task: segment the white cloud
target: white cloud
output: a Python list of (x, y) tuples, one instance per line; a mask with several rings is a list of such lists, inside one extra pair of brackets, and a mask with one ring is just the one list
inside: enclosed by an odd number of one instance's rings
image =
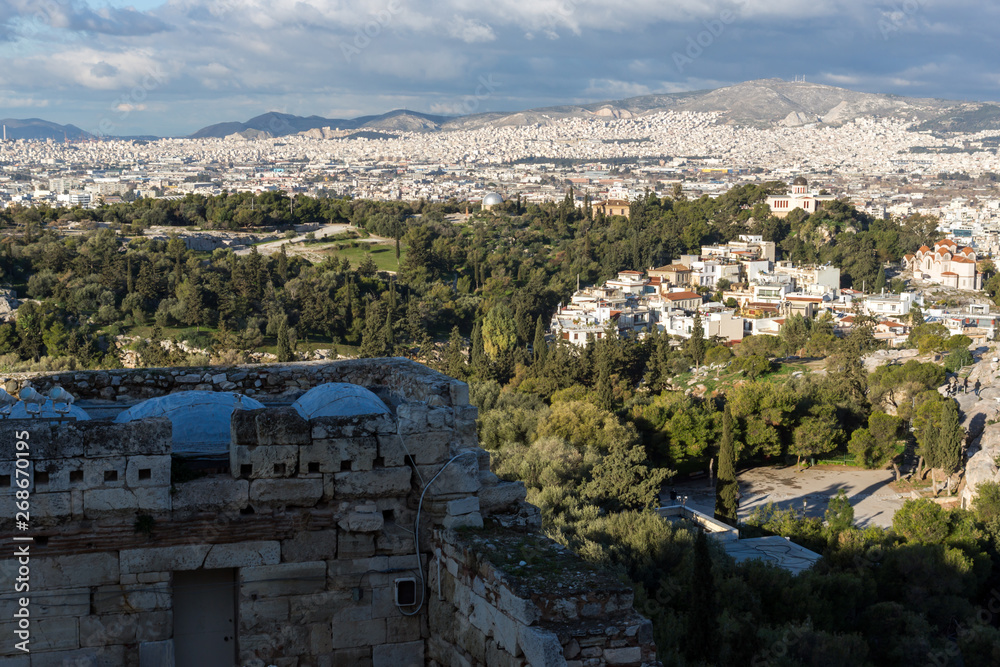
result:
[(491, 26), (478, 20), (465, 18), (456, 16), (453, 21), (449, 24), (448, 32), (451, 36), (461, 40), (469, 44), (480, 42), (491, 42), (496, 40), (496, 35)]

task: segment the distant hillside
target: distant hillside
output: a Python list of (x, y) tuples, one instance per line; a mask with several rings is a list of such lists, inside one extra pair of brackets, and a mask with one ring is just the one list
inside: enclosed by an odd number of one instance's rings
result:
[(66, 138), (72, 140), (92, 138), (92, 135), (73, 125), (62, 125), (37, 118), (19, 119), (7, 118), (0, 121), (6, 128), (6, 136), (8, 140), (24, 139), (29, 140), (41, 140), (50, 139), (62, 141)]
[(219, 138), (239, 134), (244, 137), (261, 135), (245, 133), (251, 130), (271, 136), (278, 137), (326, 127), (344, 130), (365, 129), (375, 130), (422, 131), (439, 129), (450, 118), (405, 110), (396, 110), (381, 115), (365, 116), (352, 119), (333, 119), (316, 116), (303, 117), (271, 111), (244, 122), (225, 122), (205, 127), (190, 135), (191, 138), (215, 137)]

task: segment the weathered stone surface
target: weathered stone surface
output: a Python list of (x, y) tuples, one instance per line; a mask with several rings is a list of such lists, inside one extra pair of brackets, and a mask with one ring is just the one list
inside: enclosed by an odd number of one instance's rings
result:
[[(119, 559), (113, 554), (95, 553), (45, 558), (31, 557), (31, 585), (42, 590), (113, 584), (118, 583), (120, 578)], [(13, 581), (18, 564), (12, 560), (0, 561), (0, 569), (8, 581)]]
[(319, 658), (318, 667), (372, 667), (371, 647), (358, 647), (336, 650)]
[(370, 534), (352, 533), (341, 532), (338, 537), (338, 558), (345, 559), (366, 558), (375, 554), (375, 536)]
[(303, 531), (296, 534), (293, 538), (285, 540), (281, 543), (281, 557), (284, 562), (303, 562), (334, 559), (337, 554), (337, 541), (338, 533), (336, 529), (325, 529), (313, 531)]
[(166, 455), (156, 456), (149, 456), (142, 455), (126, 457), (125, 484), (130, 487), (142, 487), (165, 486), (169, 487), (171, 475), (171, 457)]
[(128, 586), (104, 586), (96, 588), (93, 594), (93, 614), (131, 613), (150, 611), (169, 610), (172, 606), (171, 590), (167, 582), (153, 584), (140, 584)]
[(384, 522), (383, 516), (378, 510), (374, 502), (366, 502), (357, 505), (338, 522), (338, 525), (342, 530), (350, 532), (367, 533), (377, 532), (382, 529)]
[(86, 421), (67, 424), (66, 429), (75, 428), (85, 443), (85, 455), (90, 458), (106, 456), (135, 455), (156, 455), (169, 454), (172, 450), (172, 428), (169, 419), (162, 417), (156, 417), (120, 424), (108, 422)]
[(293, 407), (282, 407), (278, 408), (269, 408), (256, 414), (256, 422), (258, 445), (308, 445), (311, 441), (309, 424)]
[[(286, 478), (294, 476), (298, 468), (299, 447), (292, 445), (264, 445), (254, 446), (232, 445), (230, 449), (230, 469), (241, 478), (258, 479)], [(246, 464), (252, 467), (249, 476), (244, 472)]]
[(276, 541), (255, 541), (229, 544), (221, 544), (213, 545), (207, 555), (203, 567), (207, 569), (238, 568), (277, 564), (280, 560), (280, 543)]
[(326, 562), (289, 563), (245, 568), (240, 569), (241, 595), (267, 597), (282, 595), (303, 595), (321, 592), (326, 586)]
[(378, 455), (378, 448), (376, 436), (362, 436), (354, 438), (328, 438), (314, 440), (310, 446), (301, 448), (302, 468), (308, 471), (308, 462), (318, 462), (318, 472), (329, 473), (341, 472), (342, 461), (350, 461), (352, 471), (368, 471), (372, 469), (374, 461)]
[(421, 638), (421, 625), (423, 617), (421, 614), (416, 616), (402, 616), (390, 617), (386, 619), (386, 640), (387, 644), (392, 644), (405, 642), (416, 641)]
[(59, 589), (57, 595), (49, 595), (30, 597), (31, 607), (30, 611), (32, 619), (61, 616), (79, 617), (90, 613), (91, 593), (91, 588), (75, 588), (71, 589)]
[(448, 387), (450, 400), (452, 406), (468, 406), (469, 402), (469, 387), (468, 383), (457, 381), (450, 382)]
[(334, 649), (365, 646), (378, 646), (385, 643), (386, 631), (385, 618), (340, 623), (333, 627), (332, 642)]
[(172, 495), (172, 506), (175, 511), (182, 510), (191, 510), (202, 511), (206, 509), (237, 510), (245, 508), (249, 501), (249, 491), (250, 481), (243, 479), (233, 479), (222, 477), (206, 477), (175, 485), (176, 492)]
[(488, 515), (518, 504), (524, 501), (526, 497), (526, 489), (522, 481), (502, 482), (492, 486), (483, 486), (480, 490), (478, 495), (481, 511)]
[(83, 486), (88, 489), (124, 488), (125, 484), (125, 477), (127, 462), (127, 458), (122, 456), (93, 459), (84, 459), (80, 461), (83, 473)]
[(131, 614), (109, 614), (97, 616), (87, 616), (80, 619), (80, 645), (97, 647), (112, 644), (122, 644), (147, 641), (158, 641), (168, 639), (173, 634), (172, 623), (172, 611), (154, 611)]
[[(430, 485), (427, 492), (429, 497), (440, 495), (476, 493), (481, 487), (478, 477), (478, 462), (473, 450), (468, 450), (470, 453), (452, 461), (450, 464), (446, 464), (441, 473), (442, 465), (417, 466), (421, 477)], [(431, 480), (437, 476), (432, 485)]]
[(258, 479), (251, 482), (249, 495), (251, 504), (309, 507), (314, 505), (323, 497), (323, 479), (283, 479), (279, 480), (263, 479)]
[(640, 647), (634, 647), (610, 648), (605, 649), (603, 655), (608, 665), (626, 665), (639, 664), (642, 660), (642, 652)]
[(533, 665), (544, 665), (548, 667), (565, 667), (566, 663), (562, 647), (556, 634), (539, 628), (521, 625), (518, 630), (518, 643), (529, 663)]
[(171, 505), (171, 498), (168, 487), (152, 487), (154, 488), (120, 489), (89, 489), (84, 491), (84, 513), (87, 518), (95, 518), (108, 515), (116, 515), (140, 511), (153, 513), (170, 511)]
[(386, 644), (373, 647), (372, 657), (373, 667), (424, 667), (424, 641), (413, 641), (404, 643)]
[(448, 515), (457, 516), (480, 511), (479, 497), (471, 496), (470, 497), (448, 501), (446, 505), (446, 512)]
[(296, 597), (277, 597), (254, 600), (241, 596), (239, 611), (240, 631), (247, 632), (270, 625), (289, 621), (290, 599), (300, 599)]
[(452, 433), (448, 431), (435, 430), (398, 436), (402, 441), (399, 447), (409, 452), (416, 464), (425, 465), (440, 463), (445, 461), (450, 457)]
[[(31, 626), (30, 649), (35, 652), (69, 649), (76, 649), (80, 647), (80, 633), (77, 619), (70, 617), (56, 617), (52, 618), (31, 619)], [(10, 649), (12, 643), (16, 641), (14, 631), (17, 627), (17, 622), (0, 623), (0, 632), (5, 638), (5, 652)]]
[[(256, 419), (258, 414), (265, 412), (266, 408), (251, 410), (234, 410), (231, 417), (230, 425), (231, 441), (233, 445), (253, 446), (258, 445)], [(232, 474), (236, 475), (238, 471), (234, 470)]]
[(404, 495), (411, 490), (411, 472), (409, 468), (403, 467), (393, 468), (376, 469), (365, 472), (344, 472), (334, 474), (335, 495), (339, 498), (376, 498), (380, 497)]
[(442, 520), (442, 527), (449, 529), (472, 528), (482, 528), (484, 524), (483, 518), (479, 512), (455, 516), (447, 515)]
[(206, 556), (211, 548), (208, 544), (188, 545), (124, 550), (120, 551), (121, 574), (130, 574), (144, 572), (166, 572), (176, 570), (193, 570), (202, 567)]
[(121, 645), (115, 646), (91, 647), (74, 650), (37, 653), (32, 653), (31, 660), (32, 667), (120, 667), (127, 664), (125, 657), (125, 647)]

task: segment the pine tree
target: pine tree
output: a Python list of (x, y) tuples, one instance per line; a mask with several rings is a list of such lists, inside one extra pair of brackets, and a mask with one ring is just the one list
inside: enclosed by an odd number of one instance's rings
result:
[(536, 322), (533, 345), (533, 350), (534, 360), (536, 364), (544, 364), (548, 350), (547, 344), (545, 339), (543, 319), (540, 314)]
[(487, 361), (484, 347), (481, 322), (477, 321), (474, 326), (472, 336), (472, 343), (470, 355), (470, 363), (473, 373), (480, 375), (485, 371)]
[(718, 462), (718, 477), (716, 485), (716, 501), (715, 514), (717, 518), (733, 526), (737, 525), (738, 519), (738, 483), (736, 479), (734, 438), (733, 433), (733, 420), (728, 403), (724, 408), (723, 419), (723, 432), (719, 447)]
[(278, 327), (277, 340), (277, 360), (282, 363), (292, 361), (293, 357), (289, 336), (287, 317), (283, 317)]

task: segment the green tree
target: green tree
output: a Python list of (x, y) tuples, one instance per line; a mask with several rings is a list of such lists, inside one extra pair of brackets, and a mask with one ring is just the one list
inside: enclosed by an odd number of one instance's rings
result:
[(702, 365), (705, 355), (706, 345), (702, 320), (700, 311), (695, 311), (691, 334), (690, 338), (685, 342), (685, 351), (691, 358), (696, 366)]
[(839, 489), (836, 495), (829, 498), (827, 510), (825, 512), (825, 517), (829, 530), (834, 534), (838, 534), (852, 527), (854, 518), (854, 510), (843, 488)]
[(544, 364), (548, 349), (545, 337), (543, 320), (540, 314), (536, 322), (532, 348), (533, 352), (534, 360), (536, 364)]
[(287, 318), (282, 318), (279, 325), (277, 335), (277, 361), (282, 363), (292, 361), (294, 357), (291, 346), (289, 336), (289, 330)]
[(716, 492), (715, 517), (733, 526), (738, 524), (738, 497), (739, 491), (735, 465), (736, 459), (733, 432), (733, 419), (728, 402), (723, 411), (723, 418), (722, 435), (719, 446), (718, 459), (718, 478), (716, 484)]
[(465, 361), (465, 355), (463, 351), (463, 340), (457, 324), (453, 328), (449, 337), (446, 355), (447, 374), (458, 379), (464, 379), (466, 374)]
[(696, 659), (703, 659), (710, 663), (714, 661), (718, 620), (718, 606), (716, 602), (715, 582), (712, 570), (712, 560), (704, 530), (698, 532), (693, 551), (691, 590), (691, 609), (688, 615), (688, 626), (685, 635), (688, 655)]

